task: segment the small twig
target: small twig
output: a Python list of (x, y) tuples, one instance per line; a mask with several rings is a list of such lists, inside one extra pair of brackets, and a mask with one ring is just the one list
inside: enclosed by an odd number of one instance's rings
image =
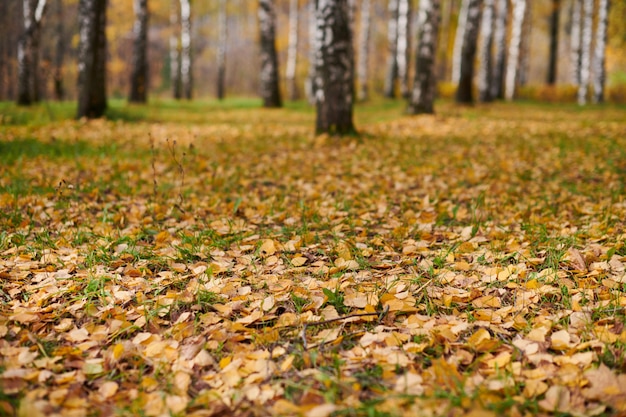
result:
[[(385, 317), (389, 310), (388, 304), (383, 311), (378, 312), (366, 313), (359, 313), (351, 314), (331, 319), (314, 322), (310, 322), (304, 323), (304, 329), (309, 326), (319, 326), (336, 322), (353, 318), (358, 317), (377, 316), (379, 317), (378, 322), (380, 322)], [(279, 328), (277, 330), (287, 329), (292, 328), (297, 328), (301, 325), (287, 325)]]

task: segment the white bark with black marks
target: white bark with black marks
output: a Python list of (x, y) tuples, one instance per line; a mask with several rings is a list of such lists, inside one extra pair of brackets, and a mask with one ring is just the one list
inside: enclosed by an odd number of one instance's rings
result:
[(369, 61), (371, 22), (371, 0), (363, 0), (361, 7), (361, 21), (359, 41), (358, 68), (358, 96), (361, 101), (366, 101), (369, 97), (369, 90), (368, 86), (369, 76)]
[(180, 63), (181, 83), (182, 97), (189, 100), (192, 98), (193, 85), (192, 84), (192, 43), (191, 20), (191, 7), (190, 0), (180, 0), (181, 41), (181, 52)]
[(480, 64), (478, 74), (478, 100), (481, 102), (490, 102), (493, 98), (491, 94), (493, 78), (492, 77), (493, 72), (492, 69), (493, 64), (492, 55), (494, 20), (494, 0), (484, 0), (483, 11), (480, 33)]
[(457, 103), (464, 103), (468, 104), (473, 102), (473, 87), (472, 85), (474, 73), (474, 62), (476, 53), (478, 36), (481, 17), (481, 12), (482, 0), (468, 0), (467, 5), (467, 16), (465, 24), (465, 31), (462, 44), (461, 55), (460, 74), (455, 98)]
[(409, 75), (410, 43), (410, 31), (411, 9), (409, 0), (399, 0), (398, 7), (398, 23), (397, 60), (397, 75), (400, 87), (400, 93), (402, 97), (407, 98), (409, 95), (409, 84), (408, 79)]
[(513, 11), (511, 37), (506, 69), (505, 88), (505, 99), (510, 101), (514, 98), (519, 78), (520, 55), (524, 18), (526, 14), (526, 0), (513, 0)]
[(275, 43), (275, 34), (276, 16), (274, 0), (259, 0), (260, 51), (261, 62), (260, 77), (260, 91), (264, 107), (281, 107), (282, 103), (279, 89), (278, 60)]
[(147, 58), (148, 42), (147, 36), (148, 30), (148, 0), (134, 0), (133, 4), (135, 15), (135, 20), (133, 28), (133, 38), (134, 36), (133, 47), (132, 64), (129, 102), (144, 103), (147, 101), (148, 80), (148, 62)]
[(39, 92), (38, 78), (39, 64), (39, 46), (41, 34), (41, 23), (47, 4), (46, 0), (23, 0), (24, 30), (18, 42), (18, 91), (17, 104), (22, 105), (28, 105), (40, 101)]
[(594, 0), (583, 0), (581, 47), (580, 84), (579, 82), (578, 89), (577, 100), (579, 105), (586, 105), (588, 98), (588, 88), (590, 80), (591, 58), (592, 31), (593, 27), (593, 14)]
[(598, 7), (598, 19), (596, 31), (593, 70), (593, 103), (600, 103), (604, 102), (604, 97), (606, 77), (606, 67), (605, 62), (607, 38), (607, 33), (609, 6), (610, 4), (609, 0), (599, 0)]
[(582, 32), (581, 28), (582, 20), (582, 0), (572, 0), (571, 24), (570, 43), (570, 50), (571, 80), (572, 84), (576, 86), (580, 85), (581, 79), (581, 36)]
[(504, 98), (504, 82), (506, 67), (506, 60), (507, 44), (506, 44), (508, 20), (508, 0), (496, 0), (496, 5), (494, 35), (494, 55), (493, 78), (491, 95), (493, 99), (500, 99)]
[(468, 10), (470, 0), (462, 0), (461, 7), (458, 17), (458, 21), (455, 36), (455, 40), (453, 48), (452, 69), (452, 73), (451, 80), (454, 84), (458, 84), (461, 76), (461, 67), (463, 43), (464, 43)]
[(298, 52), (299, 36), (298, 38), (299, 24), (299, 0), (290, 0), (289, 7), (289, 35), (286, 74), (288, 96), (290, 100), (297, 100), (299, 97), (299, 92), (297, 86), (296, 75)]

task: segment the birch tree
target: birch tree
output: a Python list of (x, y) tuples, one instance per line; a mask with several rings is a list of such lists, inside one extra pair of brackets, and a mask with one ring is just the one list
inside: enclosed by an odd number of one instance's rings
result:
[(275, 27), (276, 17), (274, 0), (259, 0), (260, 51), (261, 57), (260, 86), (261, 93), (264, 103), (264, 107), (280, 107), (282, 105), (279, 88), (278, 60), (275, 43)]
[(581, 58), (580, 81), (578, 88), (577, 100), (579, 105), (583, 105), (587, 103), (588, 88), (590, 80), (591, 54), (593, 15), (594, 0), (583, 0), (581, 45)]
[(493, 99), (500, 99), (504, 98), (504, 81), (506, 65), (506, 57), (507, 47), (506, 43), (508, 20), (508, 0), (496, 0), (495, 22), (494, 33), (494, 62), (491, 89), (492, 87), (491, 95)]
[(572, 84), (578, 86), (581, 81), (581, 38), (582, 30), (581, 32), (582, 16), (582, 0), (573, 0), (571, 18), (570, 50), (571, 80)]
[(462, 58), (462, 52), (465, 34), (469, 4), (471, 0), (462, 0), (461, 7), (459, 12), (454, 44), (453, 48), (452, 69), (452, 74), (451, 79), (454, 84), (458, 84), (460, 79), (461, 64)]
[(299, 36), (298, 38), (299, 22), (299, 0), (290, 0), (289, 7), (289, 39), (286, 72), (288, 96), (290, 100), (297, 100), (299, 97), (296, 78), (298, 48)]
[(180, 41), (180, 0), (170, 0), (170, 18), (171, 34), (169, 42), (170, 77), (172, 89), (173, 97), (178, 100), (182, 98), (181, 79), (181, 71), (180, 52), (181, 48)]
[(481, 102), (487, 102), (492, 101), (491, 89), (492, 77), (492, 48), (493, 42), (494, 0), (484, 0), (482, 19), (480, 31), (480, 64), (478, 76), (478, 100)]
[(355, 131), (353, 121), (353, 80), (354, 76), (353, 63), (354, 58), (350, 25), (349, 7), (348, 0), (318, 0), (317, 18), (316, 41), (318, 47), (316, 57), (316, 133), (351, 134)]
[(465, 26), (465, 32), (463, 38), (463, 45), (461, 51), (461, 55), (460, 76), (456, 93), (456, 103), (473, 103), (473, 97), (472, 84), (474, 72), (474, 61), (476, 53), (476, 49), (481, 15), (481, 10), (482, 0), (468, 0), (467, 9), (467, 16)]
[(79, 23), (78, 68), (78, 104), (77, 117), (97, 118), (103, 116), (107, 106), (106, 89), (106, 0), (80, 0), (78, 9)]
[(66, 45), (64, 35), (63, 2), (62, 0), (56, 0), (55, 3), (56, 25), (55, 34), (55, 53), (54, 58), (53, 81), (54, 97), (55, 95), (56, 100), (63, 100), (65, 96), (65, 92), (63, 80), (63, 67)]
[(369, 74), (368, 67), (369, 59), (371, 16), (371, 0), (363, 0), (361, 7), (361, 21), (359, 41), (358, 68), (358, 98), (363, 101), (368, 100), (369, 96), (368, 82)]
[(317, 49), (318, 51), (317, 42), (317, 0), (308, 0), (308, 35), (309, 47), (308, 51), (309, 59), (309, 66), (307, 78), (305, 82), (305, 93), (310, 104), (315, 104), (315, 81), (316, 63)]
[(192, 92), (193, 88), (192, 83), (192, 55), (191, 22), (191, 7), (190, 0), (180, 0), (181, 39), (180, 43), (181, 45), (180, 69), (181, 77), (181, 85), (182, 97), (189, 100), (192, 98)]
[(148, 77), (148, 62), (147, 57), (148, 41), (147, 37), (148, 27), (148, 0), (134, 0), (133, 4), (135, 16), (135, 20), (133, 28), (133, 50), (129, 102), (144, 103), (147, 101)]
[(438, 78), (441, 80), (448, 80), (448, 52), (450, 25), (453, 6), (453, 0), (440, 0), (440, 15), (441, 37), (439, 42), (442, 46), (439, 50), (439, 56), (436, 60), (438, 61)]
[(409, 94), (409, 87), (408, 78), (409, 74), (410, 44), (410, 29), (411, 13), (410, 0), (399, 0), (398, 5), (398, 17), (397, 28), (398, 32), (397, 43), (397, 76), (400, 87), (400, 93), (403, 98), (408, 98)]
[(524, 17), (526, 13), (526, 0), (513, 0), (513, 11), (511, 37), (506, 69), (505, 88), (505, 96), (506, 100), (513, 100), (518, 80), (518, 76), (520, 61), (520, 55)]
[(548, 61), (548, 72), (546, 81), (548, 85), (553, 85), (556, 83), (557, 75), (557, 62), (559, 38), (559, 30), (560, 12), (561, 0), (552, 0), (552, 10), (550, 16), (550, 25), (549, 29), (550, 37), (550, 45)]
[(41, 33), (41, 23), (47, 4), (46, 0), (23, 0), (24, 31), (18, 42), (18, 91), (17, 104), (22, 105), (28, 105), (39, 101), (38, 73), (39, 69), (39, 45)]
[(225, 86), (226, 64), (226, 55), (227, 39), (228, 35), (227, 30), (227, 19), (226, 0), (219, 0), (218, 9), (218, 39), (217, 62), (217, 77), (216, 88), (218, 100), (223, 100), (225, 97)]
[(388, 9), (389, 13), (387, 30), (388, 40), (388, 52), (387, 64), (384, 88), (384, 96), (390, 98), (395, 97), (395, 90), (398, 73), (398, 63), (397, 59), (398, 51), (398, 12), (399, 0), (388, 0)]
[(414, 82), (408, 108), (408, 113), (412, 114), (429, 113), (434, 113), (434, 101), (436, 89), (436, 80), (435, 65), (439, 27), (440, 0), (420, 0), (418, 15), (418, 44), (416, 56), (416, 62)]
[(599, 0), (598, 7), (598, 18), (595, 39), (593, 81), (593, 103), (600, 103), (604, 102), (604, 95), (606, 76), (605, 56), (607, 40), (607, 33), (609, 6), (609, 0)]

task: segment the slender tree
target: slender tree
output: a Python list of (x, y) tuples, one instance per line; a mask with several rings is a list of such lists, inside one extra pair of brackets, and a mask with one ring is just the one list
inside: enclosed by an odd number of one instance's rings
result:
[(316, 133), (349, 134), (355, 131), (353, 120), (353, 97), (354, 59), (348, 0), (318, 0), (317, 23), (317, 38), (318, 51), (316, 57), (316, 122)]
[(363, 0), (361, 7), (361, 21), (359, 41), (358, 68), (358, 96), (361, 101), (368, 100), (369, 96), (368, 82), (369, 74), (368, 68), (371, 19), (371, 0)]
[(480, 63), (478, 75), (478, 100), (481, 102), (488, 102), (492, 101), (492, 68), (493, 64), (492, 59), (492, 53), (494, 21), (494, 0), (484, 0), (482, 19), (480, 30), (481, 36), (479, 51), (480, 51)]
[(39, 101), (38, 70), (39, 70), (39, 46), (41, 31), (41, 23), (47, 4), (46, 0), (23, 0), (24, 22), (24, 30), (18, 42), (18, 93), (17, 104), (22, 105), (28, 105)]
[(571, 73), (571, 83), (577, 86), (580, 85), (581, 79), (581, 38), (582, 32), (581, 28), (582, 22), (582, 0), (572, 0), (571, 22), (570, 55), (572, 72)]
[(410, 44), (410, 36), (411, 8), (411, 4), (409, 0), (399, 0), (398, 7), (398, 21), (397, 25), (398, 29), (397, 56), (397, 74), (400, 86), (400, 93), (403, 98), (408, 98), (410, 93), (408, 80), (409, 74)]
[(458, 84), (461, 76), (462, 50), (465, 37), (466, 27), (468, 12), (468, 8), (471, 0), (462, 0), (461, 7), (458, 17), (453, 49), (452, 66), (452, 81), (454, 84)]
[(599, 0), (598, 7), (598, 21), (596, 30), (594, 56), (593, 87), (593, 103), (600, 103), (604, 102), (604, 95), (606, 75), (605, 58), (607, 39), (607, 28), (608, 24), (609, 0)]
[(436, 90), (436, 84), (437, 78), (435, 72), (435, 65), (437, 46), (439, 19), (440, 0), (421, 0), (419, 6), (418, 43), (414, 81), (413, 88), (409, 103), (408, 110), (408, 114), (434, 113), (434, 101)]
[(181, 36), (181, 55), (180, 62), (181, 84), (182, 96), (189, 101), (192, 97), (193, 84), (192, 86), (192, 48), (191, 25), (191, 7), (190, 0), (180, 0)]
[(135, 15), (135, 20), (133, 28), (133, 35), (134, 39), (133, 46), (132, 65), (129, 101), (136, 103), (146, 103), (147, 99), (148, 79), (148, 61), (147, 57), (148, 41), (147, 37), (148, 29), (148, 0), (134, 0), (133, 4)]
[(547, 84), (552, 85), (556, 84), (557, 74), (557, 68), (558, 46), (559, 41), (558, 38), (559, 32), (560, 10), (561, 0), (552, 0), (552, 9), (550, 17), (550, 25), (549, 29), (550, 35), (550, 44), (548, 64)]
[(477, 41), (481, 16), (481, 10), (482, 0), (468, 0), (467, 15), (461, 57), (460, 76), (458, 86), (456, 93), (456, 103), (473, 103), (473, 98), (472, 83), (474, 72), (474, 62), (476, 51)]
[(526, 0), (513, 0), (513, 8), (512, 31), (506, 70), (505, 89), (505, 99), (510, 100), (514, 99), (515, 91), (519, 77), (520, 54), (522, 39), (522, 34), (524, 19), (526, 12)]
[(526, 0), (525, 14), (523, 19), (520, 49), (520, 60), (518, 74), (518, 80), (517, 84), (520, 86), (525, 86), (528, 82), (530, 67), (530, 45), (532, 29), (532, 13), (531, 2)]
[(170, 0), (170, 18), (171, 34), (169, 42), (170, 77), (172, 89), (173, 97), (178, 100), (182, 98), (181, 71), (181, 67), (180, 22), (180, 0)]
[(453, 0), (440, 0), (441, 14), (441, 27), (440, 34), (441, 38), (439, 43), (443, 46), (439, 50), (439, 56), (437, 59), (439, 68), (438, 71), (438, 76), (439, 80), (448, 80), (448, 53), (450, 25), (453, 6)]
[(506, 64), (506, 57), (507, 47), (506, 42), (508, 18), (508, 0), (496, 0), (496, 8), (494, 34), (494, 62), (491, 88), (492, 86), (491, 97), (495, 99), (504, 99), (504, 83)]
[(395, 97), (395, 88), (398, 75), (398, 63), (397, 59), (398, 43), (398, 12), (399, 0), (388, 0), (388, 8), (389, 12), (388, 25), (388, 52), (387, 65), (384, 88), (384, 96), (390, 98)]
[(228, 35), (227, 30), (227, 19), (226, 0), (219, 0), (218, 9), (218, 28), (219, 34), (217, 56), (217, 88), (216, 88), (218, 100), (223, 100), (225, 97), (225, 85), (226, 63), (226, 55), (227, 39)]
[(579, 106), (587, 103), (588, 88), (590, 79), (590, 77), (592, 33), (593, 19), (593, 12), (594, 0), (583, 0), (582, 34), (581, 53), (581, 63), (580, 82), (578, 86), (578, 93), (577, 97)]
[(305, 93), (310, 104), (315, 104), (316, 99), (315, 96), (315, 82), (316, 60), (318, 47), (317, 46), (317, 0), (308, 0), (308, 39), (309, 45), (308, 49), (309, 61), (308, 75), (305, 81)]
[(63, 0), (56, 0), (55, 3), (56, 24), (55, 35), (55, 51), (53, 75), (54, 95), (56, 100), (62, 101), (65, 97), (65, 91), (63, 81), (63, 65), (66, 45), (64, 36)]
[(80, 32), (78, 51), (78, 106), (77, 117), (97, 118), (103, 116), (107, 106), (106, 89), (106, 0), (79, 0), (79, 34)]
[(264, 103), (264, 107), (281, 107), (282, 105), (279, 88), (278, 61), (275, 42), (275, 27), (276, 17), (274, 0), (259, 0), (260, 45), (261, 55), (261, 69), (260, 73), (261, 89), (261, 93)]
[(289, 7), (289, 37), (286, 73), (288, 96), (290, 100), (296, 100), (299, 98), (299, 94), (297, 86), (296, 76), (298, 49), (298, 43), (299, 39), (298, 35), (299, 27), (299, 0), (290, 0)]

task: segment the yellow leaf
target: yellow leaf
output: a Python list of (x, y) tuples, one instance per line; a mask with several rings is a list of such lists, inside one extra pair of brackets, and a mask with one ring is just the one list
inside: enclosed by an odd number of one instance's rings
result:
[(270, 256), (275, 254), (277, 250), (274, 241), (270, 239), (265, 239), (267, 240), (264, 240), (260, 248), (260, 252), (261, 256), (266, 257)]
[(468, 345), (474, 349), (477, 349), (478, 346), (485, 341), (487, 341), (491, 339), (491, 335), (488, 330), (485, 329), (485, 328), (481, 328), (473, 334), (467, 339)]
[(219, 361), (219, 365), (221, 369), (223, 369), (231, 363), (232, 359), (232, 357), (230, 356), (228, 356), (223, 358)]
[(106, 381), (99, 387), (98, 392), (103, 399), (107, 399), (113, 396), (117, 392), (119, 387), (117, 383), (113, 381)]
[(298, 267), (302, 266), (307, 262), (307, 258), (306, 258), (302, 256), (297, 256), (293, 258), (292, 257), (291, 262), (294, 267)]
[(264, 311), (268, 311), (272, 309), (273, 308), (275, 304), (275, 300), (274, 296), (270, 295), (263, 300), (262, 304), (262, 308)]
[(562, 330), (552, 334), (550, 337), (551, 345), (552, 350), (565, 350), (569, 349), (571, 345), (570, 340), (571, 340), (570, 335), (566, 330)]

